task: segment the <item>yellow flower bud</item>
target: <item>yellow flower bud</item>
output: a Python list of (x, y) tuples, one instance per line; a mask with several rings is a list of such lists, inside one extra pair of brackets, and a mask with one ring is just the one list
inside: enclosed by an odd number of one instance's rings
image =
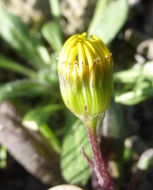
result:
[(108, 108), (112, 94), (113, 88), (113, 65), (112, 58), (111, 54), (105, 45), (102, 40), (97, 37), (92, 35), (88, 38), (86, 33), (81, 34), (77, 34), (70, 37), (65, 43), (62, 49), (59, 57), (58, 70), (59, 77), (60, 83), (60, 88), (63, 99), (67, 107), (78, 117), (82, 120), (84, 119), (85, 111), (86, 109), (86, 116), (90, 119), (98, 116), (102, 113)]

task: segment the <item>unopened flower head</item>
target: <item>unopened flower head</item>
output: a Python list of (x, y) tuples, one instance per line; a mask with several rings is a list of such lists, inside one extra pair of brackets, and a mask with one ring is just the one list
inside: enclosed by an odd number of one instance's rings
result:
[(87, 33), (77, 34), (70, 37), (65, 43), (62, 49), (59, 57), (58, 70), (60, 85), (61, 93), (64, 101), (67, 107), (77, 116), (81, 119), (83, 119), (86, 109), (86, 115), (90, 118), (98, 116), (102, 113), (108, 108), (112, 94), (113, 88), (113, 67), (112, 58), (111, 54), (105, 45), (102, 40), (97, 37), (92, 35), (87, 38)]

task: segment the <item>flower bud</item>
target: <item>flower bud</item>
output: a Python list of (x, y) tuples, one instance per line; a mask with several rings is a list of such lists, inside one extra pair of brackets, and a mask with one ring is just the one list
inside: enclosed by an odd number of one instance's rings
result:
[(78, 117), (83, 120), (86, 111), (86, 116), (90, 119), (98, 116), (104, 112), (108, 108), (112, 94), (113, 88), (113, 65), (112, 58), (111, 54), (105, 45), (102, 40), (97, 37), (92, 35), (87, 38), (87, 33), (77, 34), (70, 37), (65, 43), (62, 49), (59, 57), (58, 70), (59, 77), (60, 83), (60, 88), (63, 99), (67, 107)]

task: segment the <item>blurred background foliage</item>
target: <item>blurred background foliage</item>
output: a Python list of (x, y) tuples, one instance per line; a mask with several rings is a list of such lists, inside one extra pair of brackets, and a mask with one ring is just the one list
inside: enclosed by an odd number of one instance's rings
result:
[(75, 184), (91, 189), (98, 190), (98, 186), (94, 174), (90, 174), (89, 168), (81, 153), (82, 146), (91, 155), (86, 131), (81, 122), (74, 117), (65, 107), (61, 98), (58, 81), (57, 69), (58, 55), (65, 40), (71, 35), (75, 33), (87, 31), (89, 35), (92, 34), (99, 36), (107, 45), (113, 54), (114, 60), (114, 93), (110, 107), (106, 115), (101, 133), (102, 139), (102, 151), (108, 161), (109, 169), (119, 189), (136, 188), (143, 177), (141, 189), (150, 190), (153, 184), (146, 180), (147, 172), (151, 166), (152, 157), (152, 149), (148, 149), (153, 146), (153, 132), (151, 128), (153, 108), (152, 110), (153, 82), (153, 42), (152, 38), (153, 34), (153, 5), (152, 1), (132, 0), (84, 0), (80, 1), (62, 0), (50, 0), (46, 1), (36, 0), (19, 1), (19, 0), (10, 1), (1, 0), (0, 5), (0, 93), (0, 165), (2, 177), (0, 181), (0, 186), (5, 190), (11, 189), (8, 182), (10, 178), (5, 176), (9, 172), (20, 172), (20, 168), (14, 169), (15, 162), (12, 157), (26, 169), (31, 174), (40, 180), (41, 184), (33, 179), (31, 186), (17, 176), (12, 181), (13, 190), (22, 189), (26, 189), (31, 190), (36, 188), (41, 190), (53, 185), (64, 183)]

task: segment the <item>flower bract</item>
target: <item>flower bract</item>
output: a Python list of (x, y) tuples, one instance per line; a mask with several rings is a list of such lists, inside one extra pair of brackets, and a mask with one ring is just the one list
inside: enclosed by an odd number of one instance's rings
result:
[(81, 34), (76, 34), (70, 37), (64, 44), (59, 57), (58, 67), (58, 71), (60, 83), (60, 88), (63, 99), (67, 107), (77, 116), (82, 120), (83, 120), (86, 111), (86, 117), (90, 119), (96, 117), (102, 113), (108, 108), (112, 94), (113, 90), (113, 65), (112, 56), (108, 49), (101, 39), (93, 35), (87, 37), (86, 33)]

